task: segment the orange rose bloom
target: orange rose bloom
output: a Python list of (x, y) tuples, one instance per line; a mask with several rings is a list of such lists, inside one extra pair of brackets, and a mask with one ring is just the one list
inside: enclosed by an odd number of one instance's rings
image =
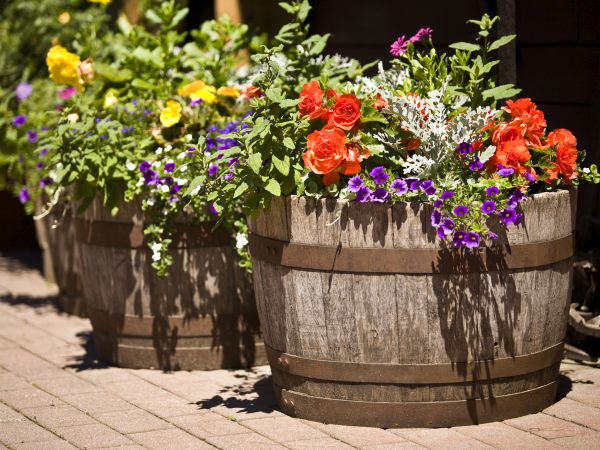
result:
[(351, 94), (343, 94), (337, 98), (329, 118), (329, 123), (347, 131), (352, 129), (360, 119), (360, 112), (361, 104), (360, 100)]
[(534, 147), (543, 147), (541, 139), (544, 135), (545, 129), (547, 125), (543, 111), (537, 109), (537, 105), (528, 98), (522, 98), (515, 101), (508, 100), (505, 107), (503, 109), (510, 114), (513, 120), (511, 123), (524, 128), (523, 136), (527, 141), (527, 145)]
[(510, 123), (500, 123), (494, 130), (492, 136), (492, 141), (495, 145), (499, 145), (502, 142), (513, 140), (520, 139), (524, 137), (523, 132), (524, 130), (517, 125), (512, 122)]
[(525, 140), (521, 138), (519, 139), (501, 142), (497, 147), (496, 151), (493, 157), (489, 160), (488, 165), (495, 170), (498, 164), (502, 165), (506, 168), (511, 168), (522, 175), (526, 172), (532, 173), (530, 169), (524, 166), (525, 163), (531, 159), (531, 156)]
[(304, 85), (300, 94), (302, 101), (298, 104), (300, 117), (308, 115), (310, 120), (313, 120), (322, 116), (324, 111), (322, 105), (324, 94), (320, 86), (318, 81), (314, 80)]
[(324, 175), (323, 178), (323, 183), (327, 186), (339, 182), (340, 178), (340, 174), (346, 175), (348, 176), (358, 174), (361, 170), (360, 163), (365, 159), (367, 159), (370, 155), (369, 151), (365, 148), (351, 144), (347, 147), (348, 155), (345, 161), (341, 163), (338, 167), (331, 172)]
[(321, 130), (317, 130), (310, 134), (307, 139), (307, 149), (303, 156), (303, 160), (307, 168), (313, 172), (319, 174), (327, 174), (334, 171), (348, 156), (348, 150), (345, 145), (346, 137), (345, 133), (340, 129), (330, 126), (326, 126)]
[(577, 141), (574, 135), (568, 129), (558, 129), (548, 134), (546, 144), (551, 147), (556, 146), (556, 162), (553, 163), (553, 168), (548, 170), (549, 179), (554, 180), (558, 178), (558, 175), (561, 175), (565, 181), (569, 182), (576, 178), (578, 174), (576, 172), (578, 152), (577, 149)]

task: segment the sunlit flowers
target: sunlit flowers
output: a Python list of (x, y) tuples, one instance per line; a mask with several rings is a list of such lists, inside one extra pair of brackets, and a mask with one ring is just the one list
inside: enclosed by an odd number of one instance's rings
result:
[(90, 62), (86, 61), (82, 63), (80, 57), (59, 45), (54, 45), (48, 52), (46, 60), (51, 79), (56, 83), (63, 84), (74, 87), (81, 91), (85, 81), (90, 81), (93, 77), (93, 70)]
[(182, 106), (178, 102), (173, 100), (169, 100), (166, 107), (161, 111), (160, 116), (160, 121), (163, 126), (168, 127), (173, 126), (179, 122), (181, 118)]
[(179, 89), (179, 94), (183, 96), (188, 96), (191, 100), (195, 101), (200, 100), (205, 103), (210, 104), (214, 103), (218, 100), (217, 95), (217, 90), (214, 86), (206, 84), (206, 83), (200, 80), (196, 80), (186, 85), (185, 85)]
[(111, 0), (87, 0), (91, 3), (96, 3), (106, 5), (110, 4), (113, 1)]
[(237, 98), (240, 94), (240, 93), (237, 89), (233, 87), (223, 86), (218, 89), (217, 92), (218, 95), (226, 97)]

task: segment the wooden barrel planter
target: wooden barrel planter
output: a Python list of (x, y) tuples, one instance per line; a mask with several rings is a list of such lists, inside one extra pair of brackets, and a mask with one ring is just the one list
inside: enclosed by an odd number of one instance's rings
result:
[(326, 423), (380, 427), (448, 427), (502, 420), (540, 411), (554, 402), (565, 334), (571, 287), (575, 192), (564, 191), (536, 195), (522, 203), (524, 222), (499, 236), (501, 245), (468, 253), (463, 250), (443, 249), (430, 224), (431, 207), (418, 204), (357, 204), (333, 199), (277, 198), (250, 223), (250, 249), (253, 260), (257, 304), (277, 397), (282, 411), (293, 416)]
[[(44, 265), (44, 274), (47, 281), (54, 283), (59, 287), (58, 304), (60, 310), (68, 314), (86, 317), (85, 301), (83, 297), (82, 285), (78, 265), (79, 259), (77, 253), (78, 248), (75, 244), (75, 231), (71, 211), (60, 205), (55, 207), (51, 213), (35, 221), (36, 232), (39, 244), (43, 251)], [(39, 214), (42, 210), (41, 206), (37, 208)]]
[(230, 235), (223, 229), (211, 232), (212, 224), (195, 224), (183, 221), (177, 224), (172, 253), (174, 262), (166, 279), (158, 277), (151, 266), (152, 256), (143, 234), (143, 217), (138, 206), (131, 204), (124, 205), (116, 216), (112, 215), (96, 201), (76, 220), (76, 232), (84, 291), (94, 336), (94, 341), (99, 358), (112, 365), (131, 368), (154, 368), (166, 370), (202, 370), (249, 367), (255, 364), (267, 364), (262, 342), (259, 338), (259, 326), (250, 277), (238, 266)]

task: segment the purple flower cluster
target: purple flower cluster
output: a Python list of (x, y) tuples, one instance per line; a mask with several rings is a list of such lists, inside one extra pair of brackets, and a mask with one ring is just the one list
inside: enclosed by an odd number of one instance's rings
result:
[(27, 188), (23, 187), (19, 192), (18, 196), (20, 203), (24, 204), (31, 200), (31, 197), (29, 192)]
[(19, 128), (26, 124), (27, 120), (27, 117), (24, 115), (19, 115), (15, 116), (12, 122), (13, 127), (18, 128)]
[(15, 90), (15, 94), (17, 98), (21, 102), (25, 100), (31, 95), (32, 91), (32, 85), (26, 82), (22, 82), (17, 85), (17, 86)]
[[(237, 140), (227, 136), (247, 128), (248, 124), (243, 124), (238, 121), (229, 121), (222, 129), (213, 124), (207, 128), (208, 135), (206, 139), (206, 154), (210, 154), (215, 151), (219, 153), (232, 148), (240, 144)], [(227, 163), (229, 170), (222, 176), (225, 181), (233, 180), (235, 167), (240, 161), (236, 158), (231, 158)], [(208, 168), (208, 175), (212, 178), (216, 177), (219, 171), (219, 161), (223, 158), (223, 154), (218, 154), (215, 163), (211, 163)]]
[(398, 57), (405, 53), (407, 49), (409, 44), (415, 44), (422, 41), (427, 39), (431, 39), (432, 34), (433, 30), (427, 27), (418, 30), (416, 34), (407, 40), (405, 35), (400, 36), (390, 47), (390, 52), (394, 57)]
[(173, 202), (178, 201), (177, 194), (181, 189), (181, 185), (175, 182), (175, 180), (170, 175), (175, 169), (177, 165), (173, 162), (167, 162), (162, 170), (166, 175), (161, 177), (158, 172), (152, 168), (152, 164), (148, 161), (144, 161), (140, 164), (139, 169), (143, 176), (146, 186), (167, 186), (167, 191), (170, 195), (170, 201)]
[(347, 187), (348, 191), (356, 194), (355, 202), (360, 203), (365, 203), (369, 202), (378, 203), (383, 203), (390, 200), (391, 196), (401, 196), (407, 193), (409, 190), (414, 191), (420, 190), (430, 197), (436, 193), (436, 189), (433, 182), (430, 180), (421, 181), (417, 179), (410, 178), (404, 179), (398, 178), (393, 180), (389, 186), (389, 189), (385, 187), (389, 181), (389, 175), (383, 166), (376, 166), (369, 172), (369, 176), (376, 187), (372, 189), (366, 185), (362, 177), (357, 175), (349, 179)]

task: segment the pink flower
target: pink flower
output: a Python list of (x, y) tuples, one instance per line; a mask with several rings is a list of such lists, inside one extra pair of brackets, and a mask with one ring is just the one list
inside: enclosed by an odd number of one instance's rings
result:
[(71, 97), (77, 93), (77, 89), (73, 87), (69, 87), (59, 91), (58, 94), (61, 99), (65, 101), (69, 100)]
[(405, 35), (403, 35), (397, 39), (391, 46), (390, 48), (390, 52), (393, 56), (398, 57), (402, 55), (406, 50), (407, 49), (408, 41), (406, 41), (406, 39)]

